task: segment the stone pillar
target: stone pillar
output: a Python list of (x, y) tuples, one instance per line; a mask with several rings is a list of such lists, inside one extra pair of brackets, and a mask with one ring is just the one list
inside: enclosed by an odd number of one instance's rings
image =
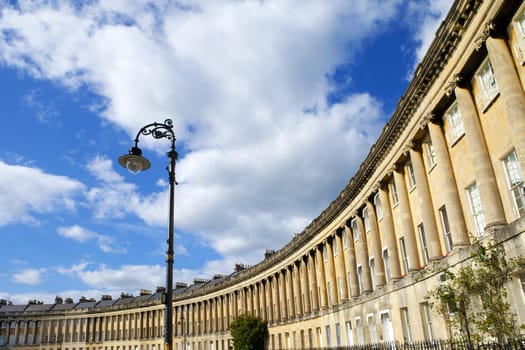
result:
[(436, 170), (439, 171), (440, 190), (444, 193), (445, 197), (444, 199), (451, 231), (453, 247), (469, 245), (469, 240), (468, 233), (465, 221), (465, 216), (462, 209), (456, 182), (445, 137), (442, 128), (431, 120), (427, 125), (431, 140), (434, 149), (437, 165)]
[(277, 273), (273, 275), (272, 282), (272, 288), (273, 310), (273, 320), (278, 322), (281, 318), (280, 302), (279, 283), (278, 273)]
[(272, 276), (270, 276), (267, 280), (265, 286), (266, 294), (267, 304), (269, 308), (267, 306), (267, 317), (268, 321), (274, 321), (275, 318), (274, 313), (274, 308), (273, 306), (275, 302), (273, 295), (272, 280)]
[(294, 297), (293, 301), (294, 307), (294, 315), (295, 317), (303, 315), (302, 294), (302, 289), (301, 278), (302, 280), (301, 271), (301, 260), (296, 260), (292, 266), (292, 271), (293, 293)]
[(344, 229), (348, 239), (348, 247), (345, 251), (345, 263), (347, 267), (346, 269), (348, 272), (348, 282), (350, 289), (350, 295), (352, 298), (356, 298), (359, 296), (359, 292), (357, 274), (357, 266), (355, 250), (353, 235), (352, 230), (346, 223), (343, 229)]
[(376, 210), (373, 204), (370, 200), (366, 200), (366, 204), (370, 226), (370, 231), (367, 238), (368, 247), (368, 251), (375, 257), (375, 280), (378, 287), (384, 286), (386, 282), (384, 265), (382, 255), (381, 246), (382, 244), (379, 232)]
[(394, 179), (399, 199), (398, 208), (400, 212), (402, 235), (404, 237), (406, 246), (409, 270), (408, 272), (416, 271), (420, 268), (419, 258), (417, 252), (417, 248), (413, 225), (412, 216), (408, 196), (405, 180), (401, 170), (396, 168), (393, 172), (394, 176)]
[(345, 267), (344, 248), (341, 235), (344, 233), (340, 227), (336, 232), (334, 236), (335, 244), (337, 248), (337, 254), (334, 258), (335, 264), (335, 271), (338, 294), (341, 302), (349, 301), (347, 284), (348, 285), (347, 277), (347, 273)]
[(366, 294), (372, 292), (373, 288), (372, 289), (371, 273), (369, 263), (369, 257), (367, 241), (366, 232), (363, 221), (363, 219), (360, 215), (356, 214), (355, 219), (357, 224), (358, 234), (358, 239), (356, 242), (357, 260), (357, 264), (362, 266), (363, 276), (363, 289), (360, 294)]
[(320, 302), (320, 309), (324, 309), (327, 308), (327, 302), (326, 283), (324, 265), (324, 260), (322, 255), (323, 246), (319, 244), (316, 248), (316, 267), (317, 285)]
[(243, 289), (244, 291), (244, 300), (246, 307), (244, 314), (252, 314), (253, 310), (252, 288), (251, 286), (248, 286)]
[(493, 37), (488, 37), (485, 43), (492, 65), (499, 90), (501, 94), (511, 129), (512, 140), (517, 153), (521, 169), (525, 171), (525, 97), (510, 49), (504, 39)]
[[(396, 236), (394, 226), (394, 219), (392, 216), (392, 206), (390, 203), (390, 197), (385, 184), (379, 184), (379, 199), (381, 202), (381, 208), (383, 211), (383, 229), (381, 235), (381, 240), (383, 247), (387, 249), (388, 255), (388, 262), (390, 270), (390, 277), (394, 280), (401, 278), (401, 268), (399, 264), (399, 253), (398, 255)], [(383, 252), (381, 252), (381, 256), (383, 256)]]
[(464, 126), (466, 139), (468, 144), (473, 166), (476, 176), (476, 183), (478, 187), (483, 209), (486, 225), (486, 229), (506, 223), (500, 195), (498, 190), (495, 176), (490, 157), (472, 96), (469, 90), (460, 86), (456, 86), (454, 90)]
[(210, 318), (210, 327), (209, 331), (210, 333), (214, 333), (216, 330), (215, 324), (216, 320), (215, 303), (215, 298), (214, 298), (210, 300), (209, 299), (209, 304), (210, 312), (209, 310)]
[(248, 291), (247, 287), (244, 287), (240, 289), (241, 295), (241, 300), (242, 304), (241, 306), (242, 314), (246, 314), (245, 315), (249, 313), (248, 302)]
[(309, 252), (307, 258), (308, 272), (310, 291), (311, 311), (316, 312), (319, 310), (319, 299), (317, 281), (317, 269), (315, 259), (316, 261), (316, 253), (317, 249), (316, 249)]
[(430, 260), (435, 260), (442, 257), (442, 252), (440, 244), (437, 226), (434, 213), (434, 209), (426, 172), (423, 161), (421, 151), (410, 147), (409, 151), (416, 181), (416, 186), (422, 218), (425, 237), (426, 239), (428, 255)]
[[(222, 296), (222, 320), (224, 327), (223, 325), (224, 330), (228, 329), (230, 326), (231, 315), (230, 312), (231, 303), (230, 299), (231, 297), (231, 293), (227, 293)], [(195, 324), (195, 321), (193, 321), (192, 324)], [(193, 330), (192, 333), (193, 335)]]
[(228, 308), (228, 305), (226, 297), (227, 297), (227, 294), (223, 295), (222, 294), (220, 298), (221, 302), (221, 307), (219, 310), (221, 317), (221, 331), (225, 331), (227, 329), (228, 325), (228, 317), (226, 309)]
[[(337, 285), (335, 273), (334, 258), (334, 253), (335, 255), (333, 244), (334, 246), (334, 239), (332, 235), (325, 243), (326, 248), (327, 252), (327, 261), (324, 262), (325, 266), (325, 272), (327, 283), (330, 287), (329, 290), (327, 286), (328, 306), (332, 306), (338, 304), (338, 298)], [(335, 247), (339, 249), (342, 247)]]
[(203, 301), (202, 309), (203, 307), (202, 326), (202, 333), (204, 334), (208, 334), (209, 332), (208, 322), (209, 318), (209, 302), (208, 300)]
[(261, 318), (260, 311), (259, 306), (260, 308), (260, 298), (259, 283), (257, 282), (251, 286), (252, 290), (253, 311), (253, 315), (256, 317)]
[(309, 290), (309, 273), (307, 265), (308, 261), (308, 256), (303, 256), (300, 261), (299, 264), (300, 269), (299, 270), (300, 273), (301, 295), (302, 310), (303, 314), (309, 314), (311, 311), (311, 303)]
[(267, 305), (271, 305), (270, 304), (267, 299), (267, 281), (263, 279), (260, 283), (260, 300), (261, 316), (260, 314), (261, 319), (266, 320), (264, 321), (269, 321), (269, 319), (267, 311)]
[(286, 271), (287, 270), (283, 269), (279, 272), (278, 277), (279, 284), (278, 282), (279, 299), (280, 303), (279, 306), (280, 310), (281, 320), (286, 320), (288, 317), (287, 296)]
[(294, 299), (293, 282), (292, 271), (291, 266), (287, 266), (285, 269), (283, 274), (285, 286), (285, 291), (286, 295), (285, 302), (287, 313), (287, 318), (289, 319), (295, 316)]

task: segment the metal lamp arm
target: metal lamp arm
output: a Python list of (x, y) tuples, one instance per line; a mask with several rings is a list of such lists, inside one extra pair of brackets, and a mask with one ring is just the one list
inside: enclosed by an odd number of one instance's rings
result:
[(139, 147), (138, 146), (139, 139), (141, 135), (150, 135), (156, 139), (160, 139), (165, 138), (172, 141), (172, 152), (175, 148), (175, 135), (173, 131), (173, 122), (171, 119), (167, 119), (162, 123), (156, 123), (158, 122), (151, 123), (141, 128), (138, 132), (134, 141), (135, 143), (135, 147)]

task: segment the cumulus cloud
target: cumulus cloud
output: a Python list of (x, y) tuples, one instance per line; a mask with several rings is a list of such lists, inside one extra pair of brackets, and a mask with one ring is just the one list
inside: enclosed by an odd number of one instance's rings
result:
[[(103, 264), (93, 268), (89, 262), (81, 262), (70, 267), (60, 267), (56, 269), (59, 274), (76, 277), (90, 287), (97, 288), (101, 286), (108, 290), (119, 291), (129, 291), (135, 293), (146, 286), (165, 286), (165, 267), (158, 265), (123, 265), (119, 267), (111, 268)], [(199, 271), (187, 270), (182, 270), (174, 269), (174, 276), (177, 281), (189, 281), (196, 276), (199, 275)]]
[(101, 156), (97, 156), (87, 164), (87, 169), (93, 176), (99, 180), (98, 184), (89, 188), (86, 192), (86, 198), (95, 212), (95, 217), (100, 219), (111, 218), (122, 218), (127, 212), (133, 212), (141, 200), (139, 196), (136, 192), (136, 185), (125, 182), (123, 177), (116, 172), (113, 168), (113, 162), (106, 157)]
[(43, 275), (46, 271), (46, 269), (24, 269), (20, 271), (15, 273), (14, 273), (12, 277), (12, 281), (16, 283), (31, 285), (36, 285), (41, 283), (43, 279)]
[(7, 164), (0, 160), (0, 206), (2, 209), (0, 212), (0, 226), (18, 222), (24, 222), (37, 223), (38, 219), (34, 216), (35, 214), (50, 213), (60, 210), (75, 210), (75, 197), (79, 195), (84, 188), (83, 184), (76, 180), (68, 177), (50, 174), (38, 168), (19, 165)]
[(124, 247), (117, 246), (112, 237), (94, 232), (84, 228), (78, 225), (66, 227), (59, 227), (57, 231), (61, 236), (75, 240), (84, 243), (88, 241), (92, 240), (96, 241), (98, 245), (101, 250), (107, 253), (124, 253), (128, 250)]

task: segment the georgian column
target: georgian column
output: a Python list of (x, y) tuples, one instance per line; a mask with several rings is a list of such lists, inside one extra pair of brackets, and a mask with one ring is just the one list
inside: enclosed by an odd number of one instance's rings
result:
[(272, 276), (271, 276), (266, 280), (265, 287), (266, 294), (266, 298), (267, 304), (266, 302), (267, 312), (267, 320), (270, 321), (274, 321), (275, 318), (274, 314), (274, 310), (273, 306), (275, 302), (275, 300), (273, 297), (272, 280)]
[(260, 313), (259, 317), (264, 321), (268, 321), (268, 316), (266, 313), (266, 305), (268, 305), (266, 301), (266, 281), (262, 279), (259, 283), (259, 305)]
[(319, 299), (317, 283), (317, 269), (315, 260), (316, 256), (316, 249), (309, 252), (307, 256), (308, 273), (308, 277), (309, 281), (310, 291), (311, 311), (315, 312), (319, 310)]
[(505, 223), (505, 219), (504, 212), (495, 177), (488, 150), (481, 127), (472, 95), (468, 89), (457, 85), (454, 90), (463, 122), (466, 140), (468, 145), (476, 178), (476, 183), (478, 187), (485, 219), (486, 229)]
[(288, 314), (287, 295), (286, 270), (282, 269), (278, 275), (279, 299), (280, 303), (279, 306), (280, 310), (281, 320), (285, 320), (288, 318)]
[(272, 276), (271, 285), (272, 283), (272, 289), (273, 311), (273, 320), (278, 322), (281, 318), (279, 291), (279, 282), (278, 273), (277, 273)]
[(435, 220), (434, 209), (425, 169), (423, 162), (421, 151), (410, 147), (409, 152), (411, 161), (413, 166), (416, 183), (416, 187), (418, 195), (423, 224), (424, 232), (427, 244), (429, 259), (434, 260), (438, 259), (442, 256), (442, 252), (439, 240), (437, 225)]
[(437, 166), (435, 170), (439, 171), (439, 175), (437, 179), (439, 182), (439, 188), (444, 194), (444, 200), (452, 236), (453, 246), (464, 246), (469, 244), (469, 240), (465, 220), (465, 216), (462, 209), (457, 188), (457, 184), (455, 179), (446, 141), (442, 128), (431, 118), (426, 125), (428, 129), (436, 158)]
[[(331, 237), (325, 242), (327, 253), (327, 260), (325, 263), (325, 273), (327, 281), (327, 286), (330, 286), (330, 288), (327, 287), (328, 299), (328, 306), (332, 306), (338, 304), (337, 287), (334, 265), (334, 249), (333, 245), (335, 240)], [(339, 246), (335, 249), (340, 248)]]
[(198, 326), (197, 331), (198, 329), (198, 334), (201, 335), (206, 333), (206, 308), (205, 301), (201, 301), (199, 302), (198, 303), (198, 308), (199, 312), (198, 317)]
[(284, 276), (285, 287), (286, 297), (286, 303), (285, 301), (287, 312), (287, 318), (289, 319), (293, 317), (294, 317), (295, 313), (294, 302), (293, 297), (294, 299), (293, 282), (292, 271), (291, 266), (287, 266), (284, 271), (285, 271)]
[(514, 146), (518, 155), (521, 169), (525, 169), (525, 97), (510, 49), (504, 39), (488, 36), (485, 43), (491, 61), (497, 83), (504, 105), (511, 128), (510, 129)]
[(225, 331), (227, 326), (227, 322), (226, 324), (227, 318), (226, 313), (226, 309), (228, 306), (227, 302), (226, 301), (226, 295), (221, 295), (219, 299), (221, 303), (220, 304), (221, 308), (220, 306), (219, 312), (221, 317), (221, 326), (220, 330), (223, 331)]
[(192, 335), (196, 334), (197, 324), (197, 318), (196, 305), (195, 303), (192, 303), (188, 304), (188, 313), (190, 321), (188, 324), (188, 335)]
[(384, 286), (386, 283), (385, 272), (381, 249), (381, 244), (382, 244), (379, 232), (376, 210), (373, 204), (370, 200), (366, 200), (366, 204), (370, 225), (370, 233), (368, 233), (367, 241), (368, 245), (368, 250), (375, 258), (375, 279), (377, 287)]
[(210, 304), (211, 310), (211, 332), (213, 332), (213, 333), (217, 332), (217, 318), (216, 301), (216, 297), (212, 299)]
[(412, 217), (405, 180), (403, 175), (397, 167), (393, 172), (399, 201), (398, 206), (400, 212), (402, 235), (405, 240), (408, 262), (409, 272), (418, 270), (420, 266), (419, 263), (419, 258), (417, 252), (417, 248), (413, 225)]
[(231, 321), (231, 317), (229, 311), (229, 299), (230, 295), (231, 294), (227, 293), (222, 296), (222, 304), (221, 313), (222, 313), (221, 317), (223, 321), (223, 330), (225, 330), (229, 329), (229, 326)]
[(253, 308), (253, 315), (256, 317), (260, 318), (262, 317), (260, 311), (260, 291), (259, 284), (258, 282), (252, 285), (253, 290), (252, 288), (253, 294), (252, 292)]
[(365, 229), (362, 217), (356, 213), (355, 218), (357, 224), (358, 234), (358, 239), (356, 242), (357, 260), (357, 264), (362, 266), (363, 277), (363, 289), (360, 294), (366, 294), (372, 292), (372, 287), (371, 274), (369, 262), (369, 256), (367, 244), (366, 230)]
[(234, 318), (238, 316), (239, 314), (239, 292), (237, 291), (233, 291), (230, 296), (230, 297), (232, 300), (233, 311), (232, 316)]
[(344, 248), (341, 235), (343, 234), (343, 230), (340, 227), (336, 232), (334, 238), (337, 249), (337, 254), (334, 258), (335, 266), (335, 272), (337, 284), (337, 289), (340, 294), (340, 301), (343, 302), (348, 301), (347, 275), (345, 267)]
[(388, 261), (391, 279), (395, 280), (399, 279), (402, 275), (399, 262), (400, 262), (395, 234), (395, 231), (389, 193), (387, 192), (386, 185), (380, 182), (378, 189), (383, 216), (383, 221), (381, 239), (383, 245), (383, 249), (386, 248), (388, 255)]
[(250, 290), (250, 300), (252, 311), (251, 309), (251, 314), (256, 317), (259, 317), (259, 312), (258, 308), (259, 302), (258, 287), (259, 286), (255, 283), (249, 286)]
[(253, 286), (251, 285), (249, 285), (245, 287), (245, 291), (246, 309), (246, 313), (250, 315), (254, 315), (253, 300)]
[(321, 244), (316, 247), (316, 267), (317, 285), (320, 302), (320, 309), (325, 309), (327, 306), (327, 301), (326, 284), (324, 264), (322, 251), (323, 247)]
[(204, 300), (202, 306), (203, 315), (202, 318), (202, 333), (205, 334), (209, 333), (208, 325), (209, 315), (209, 302), (208, 300)]
[(302, 280), (301, 271), (301, 260), (296, 260), (292, 265), (292, 275), (293, 289), (294, 301), (293, 299), (294, 307), (294, 316), (300, 316), (303, 314), (302, 293), (302, 289), (301, 278)]
[(299, 266), (301, 290), (301, 294), (302, 314), (309, 314), (311, 311), (311, 303), (309, 289), (309, 275), (308, 271), (307, 262), (308, 256), (303, 256), (299, 262)]
[(241, 287), (241, 297), (242, 307), (241, 305), (242, 314), (247, 314), (249, 313), (248, 304), (248, 291), (247, 287), (243, 287), (242, 289)]
[(359, 292), (357, 274), (357, 266), (355, 250), (353, 235), (352, 230), (347, 222), (344, 227), (344, 229), (348, 239), (348, 248), (344, 252), (345, 259), (345, 263), (347, 267), (348, 275), (348, 282), (350, 289), (350, 295), (352, 298), (356, 298), (359, 296)]

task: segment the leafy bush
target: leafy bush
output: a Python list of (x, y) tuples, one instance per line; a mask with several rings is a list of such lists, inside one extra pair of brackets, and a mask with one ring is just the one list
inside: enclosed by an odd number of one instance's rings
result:
[(233, 339), (233, 345), (235, 350), (263, 350), (265, 347), (265, 343), (268, 333), (267, 323), (254, 316), (248, 315), (240, 315), (232, 321), (230, 328), (230, 332)]

